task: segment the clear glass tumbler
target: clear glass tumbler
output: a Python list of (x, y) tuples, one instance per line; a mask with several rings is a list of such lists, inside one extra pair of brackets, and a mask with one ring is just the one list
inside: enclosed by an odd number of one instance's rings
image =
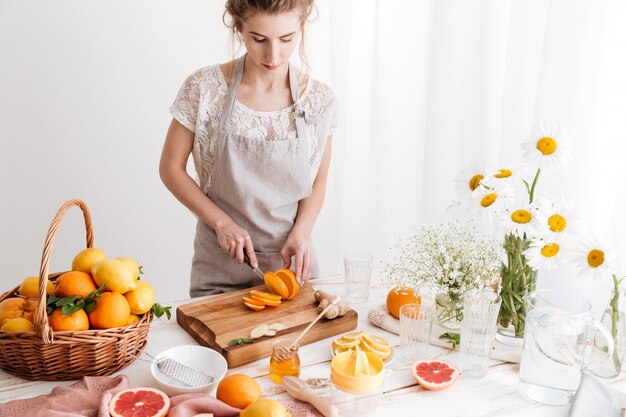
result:
[(367, 301), (369, 297), (370, 286), (372, 266), (372, 255), (367, 253), (349, 253), (344, 255), (345, 295), (346, 301), (354, 303), (363, 303)]
[(501, 302), (501, 297), (490, 289), (473, 289), (466, 292), (464, 296), (464, 315), (461, 325), (461, 337), (460, 350), (462, 355), (461, 367), (463, 376), (481, 378), (487, 373), (490, 357), (496, 333), (496, 322)]
[(405, 361), (411, 362), (429, 357), (428, 356), (429, 343), (431, 334), (434, 311), (432, 304), (427, 304), (422, 301), (422, 303), (412, 303), (406, 304), (400, 308), (400, 347), (402, 352), (402, 356)]

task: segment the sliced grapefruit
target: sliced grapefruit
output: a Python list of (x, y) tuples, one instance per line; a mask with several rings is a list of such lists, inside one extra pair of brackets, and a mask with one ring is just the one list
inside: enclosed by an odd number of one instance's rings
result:
[(244, 305), (249, 308), (255, 311), (259, 311), (264, 309), (267, 308), (263, 305), (252, 304), (244, 301)]
[(275, 301), (281, 301), (282, 297), (282, 296), (263, 291), (254, 290), (250, 290), (250, 294), (252, 298), (261, 298), (270, 300)]
[(414, 362), (411, 369), (413, 376), (422, 387), (429, 390), (439, 390), (445, 388), (454, 384), (460, 373), (458, 369), (446, 362), (434, 360), (431, 361), (425, 360)]
[(155, 417), (163, 417), (167, 415), (170, 405), (170, 400), (168, 396), (160, 390), (144, 387), (123, 390), (117, 393), (112, 399), (109, 404), (109, 412), (112, 417), (132, 417), (136, 416)]
[(289, 296), (289, 292), (287, 287), (283, 281), (273, 272), (266, 272), (264, 276), (264, 281), (269, 290), (273, 293), (279, 295), (283, 298), (287, 298)]

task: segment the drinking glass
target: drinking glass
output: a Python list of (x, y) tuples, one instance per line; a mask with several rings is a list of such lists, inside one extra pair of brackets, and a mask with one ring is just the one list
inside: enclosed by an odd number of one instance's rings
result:
[(492, 289), (471, 289), (464, 294), (464, 313), (461, 328), (460, 350), (462, 355), (461, 360), (461, 368), (464, 376), (481, 378), (487, 373), (491, 353), (496, 333), (496, 322), (502, 299)]
[(345, 282), (346, 286), (345, 291), (345, 297), (348, 302), (357, 303), (363, 303), (367, 301), (369, 296), (372, 265), (372, 255), (367, 253), (349, 253), (344, 255), (344, 266)]
[(426, 358), (427, 359), (434, 312), (433, 304), (423, 303), (412, 303), (406, 304), (400, 308), (400, 343), (403, 359), (410, 362)]

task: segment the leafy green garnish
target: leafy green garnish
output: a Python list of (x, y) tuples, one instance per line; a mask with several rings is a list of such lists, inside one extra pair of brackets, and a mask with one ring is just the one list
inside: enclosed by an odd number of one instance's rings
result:
[(238, 339), (233, 339), (228, 342), (228, 346), (242, 345), (251, 343), (255, 340), (248, 338), (236, 338)]
[(105, 287), (103, 283), (99, 288), (91, 292), (85, 297), (80, 298), (76, 295), (60, 298), (53, 294), (49, 295), (46, 302), (47, 314), (50, 315), (57, 308), (61, 308), (62, 314), (65, 315), (70, 315), (82, 309), (84, 309), (86, 313), (90, 313), (95, 309), (97, 297), (99, 299)]
[(439, 339), (444, 340), (451, 344), (452, 349), (456, 349), (456, 346), (460, 345), (460, 334), (458, 333), (447, 332), (439, 336)]
[(158, 318), (162, 317), (165, 314), (168, 320), (171, 319), (171, 306), (162, 306), (158, 303), (156, 303), (151, 307), (150, 311)]

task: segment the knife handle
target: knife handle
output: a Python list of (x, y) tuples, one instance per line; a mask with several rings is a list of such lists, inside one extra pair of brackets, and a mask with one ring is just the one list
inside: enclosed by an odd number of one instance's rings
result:
[(244, 257), (243, 259), (244, 263), (250, 267), (250, 268), (254, 269), (248, 256), (245, 250), (244, 249), (243, 256)]

